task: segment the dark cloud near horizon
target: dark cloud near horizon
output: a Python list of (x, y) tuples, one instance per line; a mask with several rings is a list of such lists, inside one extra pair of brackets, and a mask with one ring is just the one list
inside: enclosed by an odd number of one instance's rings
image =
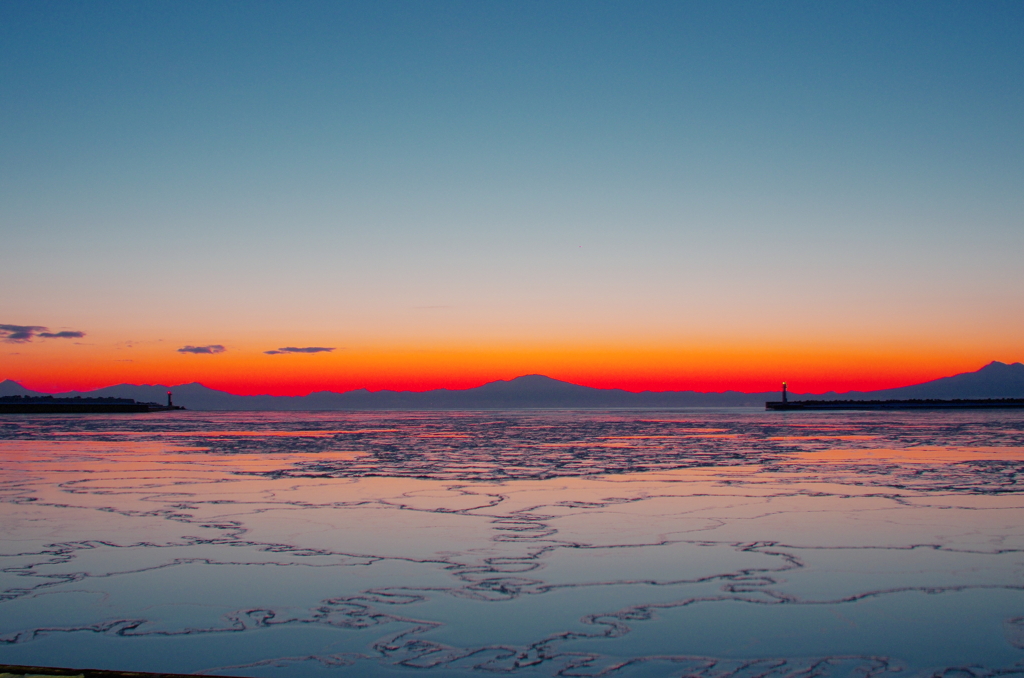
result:
[(80, 331), (61, 331), (56, 333), (44, 332), (40, 333), (39, 336), (45, 338), (81, 338), (85, 336), (85, 333)]
[(180, 353), (199, 354), (216, 354), (225, 352), (226, 348), (222, 345), (217, 345), (195, 346), (188, 345), (176, 350)]
[(335, 347), (283, 347), (275, 350), (264, 351), (264, 353), (268, 355), (289, 354), (293, 354), (297, 353), (302, 354), (308, 354), (334, 351)]
[(7, 342), (15, 342), (20, 343), (32, 341), (35, 337), (46, 338), (80, 338), (85, 336), (85, 333), (80, 331), (68, 331), (50, 332), (48, 327), (40, 326), (26, 326), (7, 324), (0, 324), (0, 339)]

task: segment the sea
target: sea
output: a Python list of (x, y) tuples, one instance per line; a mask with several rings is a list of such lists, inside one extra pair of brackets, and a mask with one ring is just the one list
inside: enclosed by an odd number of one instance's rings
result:
[(657, 411), (268, 412), (170, 412), (117, 415), (2, 415), (0, 427), (0, 664), (260, 677), (527, 676), (762, 678), (838, 676), (973, 678), (1024, 674), (1024, 411), (871, 412), (766, 412), (749, 408)]

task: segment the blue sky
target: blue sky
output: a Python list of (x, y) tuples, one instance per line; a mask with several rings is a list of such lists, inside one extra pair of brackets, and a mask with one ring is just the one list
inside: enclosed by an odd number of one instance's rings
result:
[(890, 345), (946, 336), (943, 352), (1020, 360), (1024, 281), (1017, 255), (1024, 244), (1024, 5), (1013, 2), (752, 2), (124, 3), (8, 2), (0, 6), (0, 220), (7, 245), (0, 254), (4, 322), (94, 328), (105, 337), (202, 335), (217, 344), (287, 326), (310, 341), (328, 331), (354, 343), (491, 341), (512, 335), (525, 342), (604, 336), (613, 344), (730, 341), (774, 335)]

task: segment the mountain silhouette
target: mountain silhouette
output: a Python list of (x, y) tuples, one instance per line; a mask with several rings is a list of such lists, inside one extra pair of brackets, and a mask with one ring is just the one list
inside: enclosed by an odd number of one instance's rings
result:
[(0, 397), (12, 396), (41, 395), (25, 388), (19, 383), (9, 379), (6, 379), (0, 383)]
[(975, 372), (964, 373), (902, 388), (875, 392), (871, 395), (878, 398), (923, 399), (931, 398), (946, 399), (989, 398), (1024, 398), (1024, 364), (1018, 363), (1009, 364), (994, 361)]
[[(328, 391), (313, 392), (306, 396), (239, 396), (194, 383), (172, 386), (123, 384), (85, 392), (73, 391), (56, 395), (63, 397), (108, 397), (131, 398), (141, 402), (166, 402), (167, 390), (173, 391), (175, 404), (194, 410), (422, 410), (562, 408), (566, 409), (718, 407), (763, 407), (765, 400), (779, 400), (779, 392), (760, 393), (675, 391), (634, 393), (623, 390), (591, 388), (539, 375), (527, 375), (508, 380), (498, 380), (475, 388), (456, 390), (442, 389), (420, 392), (382, 390), (374, 392), (363, 389), (340, 393)], [(868, 392), (814, 395), (790, 394), (793, 399), (889, 399), (1024, 398), (1024, 364), (993, 362), (975, 372), (965, 373), (906, 387)], [(12, 380), (0, 381), (0, 395), (45, 395), (26, 389)]]

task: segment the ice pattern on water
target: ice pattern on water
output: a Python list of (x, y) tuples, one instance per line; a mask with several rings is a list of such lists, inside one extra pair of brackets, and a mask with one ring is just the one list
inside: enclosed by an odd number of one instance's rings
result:
[(9, 417), (1, 418), (0, 662), (259, 676), (377, 675), (750, 676), (1008, 675), (1024, 673), (1024, 503), (1017, 480), (1024, 463), (1024, 415), (1015, 412), (771, 413), (726, 410), (642, 412), (167, 413), (137, 416)]

